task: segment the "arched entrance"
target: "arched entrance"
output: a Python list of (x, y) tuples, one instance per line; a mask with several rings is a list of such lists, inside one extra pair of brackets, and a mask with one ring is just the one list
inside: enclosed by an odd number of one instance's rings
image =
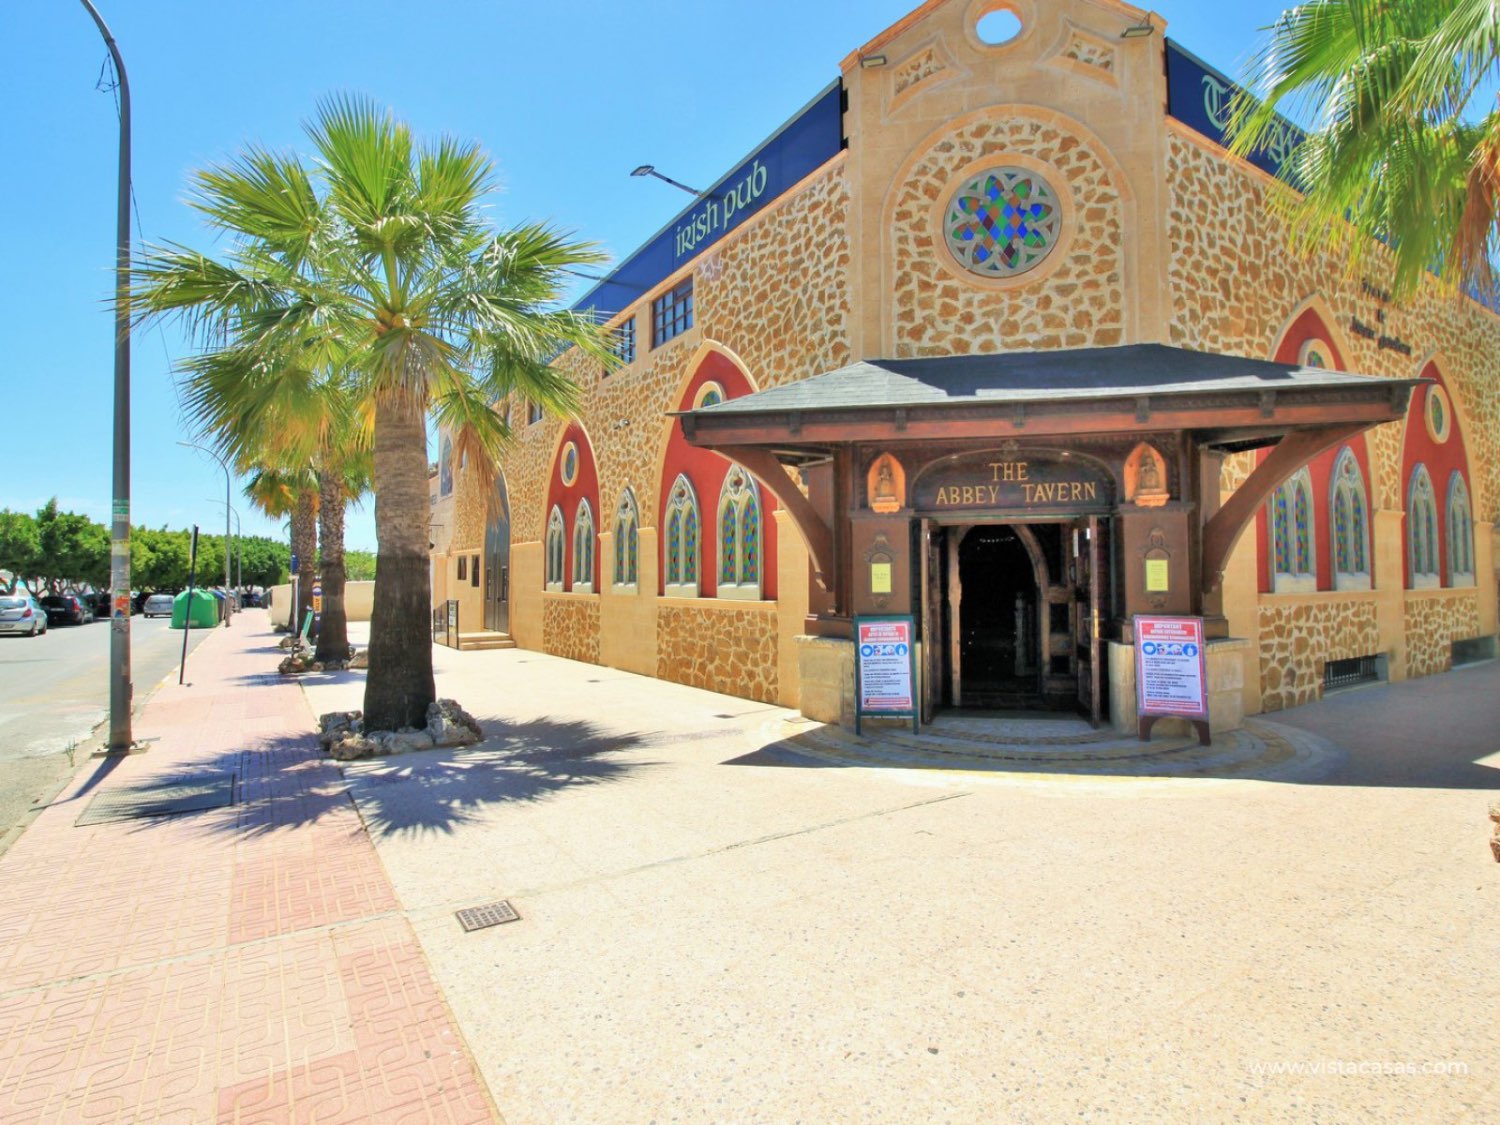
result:
[(497, 479), (485, 534), (484, 629), (494, 632), (509, 633), (509, 585), (510, 516), (504, 478)]
[[(957, 612), (956, 628), (950, 634), (959, 647), (957, 666), (961, 671), (960, 701), (963, 706), (987, 709), (1030, 709), (1040, 705), (1038, 607), (1048, 583), (1045, 556), (1034, 561), (1017, 527), (1006, 525), (982, 525), (969, 528), (959, 537), (957, 550), (958, 598), (952, 599)], [(1042, 527), (1040, 536), (1025, 529), (1034, 551), (1039, 540), (1046, 540), (1056, 556), (1056, 527)]]

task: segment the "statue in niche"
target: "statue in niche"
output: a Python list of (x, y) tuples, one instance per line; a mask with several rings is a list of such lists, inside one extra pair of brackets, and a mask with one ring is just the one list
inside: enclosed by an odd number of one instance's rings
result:
[(1144, 507), (1157, 507), (1166, 504), (1170, 498), (1166, 482), (1166, 468), (1164, 458), (1148, 443), (1140, 443), (1127, 460), (1125, 466), (1126, 501)]
[(877, 513), (893, 513), (905, 506), (905, 474), (899, 461), (892, 454), (884, 453), (871, 465), (867, 478), (867, 492), (870, 508)]

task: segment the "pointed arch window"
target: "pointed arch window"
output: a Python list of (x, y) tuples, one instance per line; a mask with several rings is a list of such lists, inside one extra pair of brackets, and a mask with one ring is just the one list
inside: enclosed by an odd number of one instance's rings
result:
[(717, 510), (719, 559), (717, 591), (720, 597), (757, 600), (761, 597), (762, 553), (761, 538), (761, 510), (757, 483), (740, 465), (731, 465), (723, 485)]
[(697, 498), (686, 475), (678, 475), (668, 495), (663, 530), (664, 578), (664, 592), (667, 597), (699, 597), (701, 544), (700, 540), (701, 518)]
[(613, 574), (612, 583), (616, 591), (634, 593), (638, 588), (639, 520), (639, 509), (632, 490), (628, 486), (622, 494), (615, 516), (613, 543)]
[(545, 588), (549, 591), (559, 592), (564, 589), (565, 545), (565, 524), (560, 508), (554, 505), (549, 515), (545, 540)]
[(1408, 492), (1407, 515), (1407, 549), (1412, 588), (1432, 588), (1440, 585), (1438, 519), (1433, 486), (1426, 465), (1418, 464), (1413, 472)]
[(1311, 481), (1305, 466), (1280, 486), (1272, 496), (1270, 518), (1273, 535), (1273, 590), (1278, 593), (1302, 593), (1316, 591), (1316, 572), (1313, 533), (1313, 507)]
[(581, 499), (575, 517), (573, 535), (573, 557), (572, 590), (578, 593), (594, 593), (595, 526), (591, 508), (587, 500)]
[(1450, 478), (1447, 496), (1447, 515), (1446, 520), (1449, 586), (1475, 586), (1475, 573), (1472, 508), (1466, 484), (1461, 474), (1456, 470)]
[(1337, 590), (1371, 589), (1368, 505), (1363, 477), (1352, 449), (1346, 445), (1336, 458), (1330, 488), (1334, 585)]

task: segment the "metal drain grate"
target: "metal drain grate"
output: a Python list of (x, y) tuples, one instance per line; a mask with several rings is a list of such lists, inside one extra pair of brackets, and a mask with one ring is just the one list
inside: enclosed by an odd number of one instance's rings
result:
[(455, 915), (466, 933), (472, 931), (518, 920), (519, 916), (507, 899), (490, 904), (458, 910)]
[(75, 822), (75, 827), (128, 819), (155, 817), (206, 810), (230, 806), (234, 801), (235, 774), (230, 772), (186, 776), (151, 786), (110, 790), (96, 795)]

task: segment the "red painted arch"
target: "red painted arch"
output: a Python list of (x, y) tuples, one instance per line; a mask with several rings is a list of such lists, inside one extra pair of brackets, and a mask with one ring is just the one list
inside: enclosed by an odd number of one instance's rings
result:
[[(657, 507), (657, 527), (663, 530), (659, 543), (659, 594), (664, 594), (666, 569), (665, 515), (671, 487), (679, 474), (686, 475), (698, 498), (701, 521), (701, 546), (700, 595), (707, 598), (716, 596), (718, 567), (717, 504), (731, 462), (717, 453), (690, 445), (683, 435), (680, 421), (674, 421), (664, 455)], [(691, 410), (701, 387), (708, 382), (717, 382), (723, 389), (726, 400), (752, 393), (750, 381), (735, 363), (722, 353), (710, 352), (703, 357), (675, 406), (676, 410)], [(777, 529), (772, 514), (776, 509), (774, 496), (757, 481), (757, 491), (762, 513), (761, 591), (763, 599), (774, 600), (777, 596)]]
[[(1453, 395), (1435, 362), (1429, 361), (1422, 370), (1419, 377), (1441, 387), (1447, 393), (1450, 430), (1447, 442), (1439, 443), (1432, 438), (1426, 423), (1426, 405), (1431, 386), (1418, 387), (1411, 396), (1406, 422), (1399, 495), (1403, 510), (1407, 505), (1412, 475), (1418, 463), (1425, 464), (1431, 477), (1438, 516), (1438, 547), (1441, 585), (1447, 588), (1451, 583), (1448, 558), (1447, 501), (1449, 482), (1454, 471), (1461, 475), (1467, 488), (1473, 515), (1474, 492), (1468, 469), (1465, 441), (1458, 413), (1453, 406)], [(1402, 527), (1403, 574), (1405, 587), (1411, 588), (1410, 553), (1406, 548), (1408, 540), (1407, 519), (1403, 516)]]
[[(586, 498), (592, 511), (596, 539), (603, 527), (603, 518), (599, 504), (599, 488), (597, 467), (591, 443), (582, 425), (575, 420), (569, 424), (555, 450), (549, 480), (545, 510), (543, 514), (544, 544), (547, 521), (554, 507), (560, 507), (564, 522), (564, 590), (572, 589), (574, 559), (573, 536), (579, 503)], [(562, 476), (563, 453), (570, 441), (578, 448), (579, 462), (577, 475), (572, 485), (564, 484)], [(594, 591), (600, 591), (599, 573), (601, 561), (597, 544), (594, 554)]]

